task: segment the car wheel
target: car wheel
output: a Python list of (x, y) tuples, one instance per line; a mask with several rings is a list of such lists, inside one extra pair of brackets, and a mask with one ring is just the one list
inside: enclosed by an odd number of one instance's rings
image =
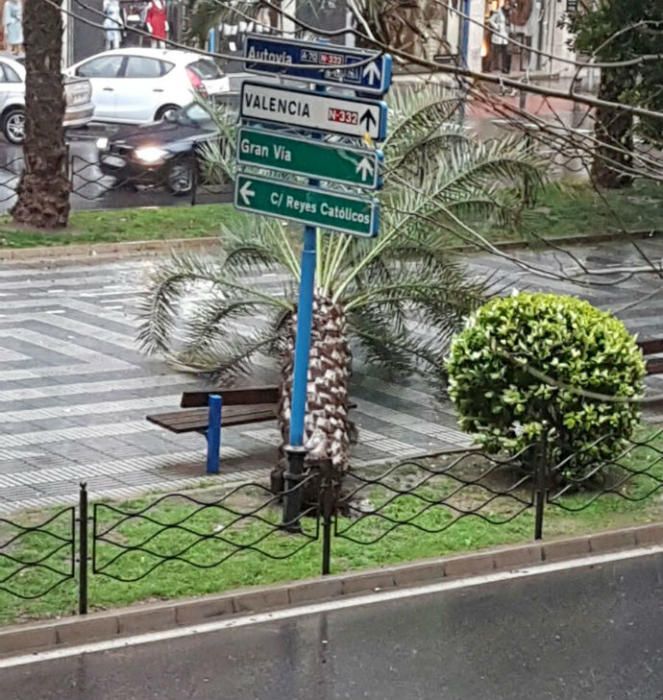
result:
[(173, 104), (163, 106), (157, 111), (155, 117), (155, 121), (161, 121), (165, 120), (168, 116), (173, 114), (180, 109), (177, 105), (171, 105)]
[(188, 159), (182, 159), (173, 163), (168, 170), (167, 179), (167, 186), (169, 191), (176, 196), (182, 196), (191, 192), (194, 185), (194, 164), (192, 160)]
[(5, 114), (2, 125), (2, 129), (5, 137), (8, 142), (15, 145), (23, 144), (25, 137), (25, 112), (21, 109), (11, 109)]

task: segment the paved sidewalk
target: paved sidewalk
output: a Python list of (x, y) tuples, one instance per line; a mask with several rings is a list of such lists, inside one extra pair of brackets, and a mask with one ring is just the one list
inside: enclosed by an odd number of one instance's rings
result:
[[(143, 356), (136, 350), (134, 309), (153, 261), (134, 261), (54, 267), (43, 265), (0, 267), (0, 512), (65, 502), (74, 498), (79, 480), (86, 480), (93, 496), (127, 497), (147, 488), (178, 488), (197, 484), (204, 473), (205, 440), (199, 435), (176, 436), (145, 422), (145, 414), (177, 408), (181, 391), (199, 386), (193, 377), (172, 372), (161, 360)], [(469, 438), (458, 430), (451, 406), (436, 402), (426, 384), (418, 379), (396, 384), (360, 371), (355, 376), (352, 393), (359, 406), (354, 415), (360, 430), (360, 441), (353, 451), (354, 464), (390, 458), (402, 458), (426, 452), (469, 445)], [(659, 289), (660, 293), (621, 314), (630, 328), (644, 336), (663, 335), (660, 312), (663, 296), (663, 282), (653, 274), (631, 279), (617, 287), (585, 288), (524, 273), (509, 261), (480, 255), (472, 259), (472, 268), (480, 274), (497, 272), (502, 286), (545, 288), (562, 293), (585, 294), (596, 304), (617, 309)], [(225, 478), (237, 478), (237, 472), (251, 476), (273, 466), (279, 436), (274, 423), (254, 427), (226, 429), (223, 434), (222, 467)], [(620, 242), (575, 249), (576, 254), (594, 267), (626, 263), (636, 255), (629, 243)], [(520, 254), (534, 265), (556, 269), (561, 255), (549, 252)], [(273, 367), (265, 359), (253, 379), (256, 383), (276, 380)], [(654, 260), (663, 258), (663, 241), (652, 240), (640, 243)], [(663, 379), (652, 379), (658, 393), (663, 393)], [(265, 276), (265, 287), (279, 283), (274, 277)]]
[[(75, 497), (78, 481), (87, 480), (91, 494), (123, 497), (149, 487), (179, 488), (195, 484), (204, 473), (205, 441), (201, 435), (175, 436), (146, 422), (145, 414), (178, 408), (181, 391), (201, 385), (191, 376), (174, 373), (159, 359), (143, 357), (136, 349), (134, 308), (153, 261), (126, 262), (56, 267), (0, 266), (0, 511), (59, 503)], [(353, 395), (360, 405), (355, 417), (360, 427), (360, 442), (353, 451), (357, 462), (407, 456), (469, 443), (467, 437), (458, 431), (450, 409), (437, 406), (421, 385), (398, 386), (359, 374)], [(226, 429), (223, 434), (222, 471), (226, 474), (272, 468), (279, 436), (274, 423), (254, 427)], [(255, 382), (275, 381), (274, 370), (267, 363), (258, 369)]]

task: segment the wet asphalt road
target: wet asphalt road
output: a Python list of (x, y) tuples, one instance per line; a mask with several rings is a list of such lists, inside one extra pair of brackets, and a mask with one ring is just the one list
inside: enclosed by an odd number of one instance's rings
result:
[[(103, 176), (98, 167), (98, 154), (96, 142), (100, 135), (112, 135), (114, 128), (94, 124), (89, 127), (68, 132), (68, 140), (70, 148), (70, 167), (72, 174), (72, 188), (71, 203), (74, 210), (109, 209), (151, 206), (191, 206), (191, 196), (175, 197), (164, 189), (143, 189), (139, 191), (132, 191), (125, 189), (115, 189), (113, 178)], [(0, 214), (9, 211), (15, 202), (15, 194), (23, 167), (23, 155), (21, 147), (8, 144), (0, 136)], [(208, 192), (203, 189), (197, 197), (199, 203), (214, 203), (231, 201), (232, 197), (229, 193)]]
[(662, 700), (663, 692), (663, 555), (651, 555), (588, 569), (574, 570), (324, 613), (114, 651), (87, 655), (0, 671), (2, 700), (183, 700), (361, 700)]

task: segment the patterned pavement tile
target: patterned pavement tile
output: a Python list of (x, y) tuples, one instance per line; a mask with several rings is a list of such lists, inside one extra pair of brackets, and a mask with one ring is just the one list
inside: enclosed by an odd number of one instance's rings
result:
[[(153, 260), (133, 260), (85, 265), (0, 265), (0, 513), (23, 507), (74, 502), (80, 480), (87, 480), (92, 495), (128, 497), (167, 483), (169, 488), (193, 486), (204, 477), (205, 441), (201, 435), (172, 435), (144, 421), (146, 414), (177, 409), (181, 392), (204, 385), (195, 378), (173, 372), (161, 360), (140, 355), (135, 340), (136, 304)], [(389, 381), (357, 365), (352, 394), (359, 404), (356, 419), (361, 429), (358, 445), (353, 448), (354, 460), (367, 463), (391, 456), (408, 457), (427, 450), (468, 445), (470, 439), (458, 430), (451, 405), (437, 402), (425, 380)], [(514, 254), (518, 259), (475, 256), (468, 261), (474, 274), (495, 274), (504, 288), (543, 289), (584, 296), (600, 306), (617, 310), (642, 298), (642, 306), (627, 308), (620, 314), (630, 328), (643, 336), (663, 336), (660, 319), (661, 297), (644, 298), (658, 285), (663, 293), (663, 283), (653, 275), (624, 280), (613, 286), (587, 287), (531, 273), (527, 266), (548, 270), (571, 269), (574, 260), (549, 251), (531, 251)], [(275, 461), (280, 437), (274, 424), (224, 430), (220, 481), (253, 474), (265, 474)], [(574, 254), (588, 266), (624, 265), (638, 260), (637, 252), (620, 242), (574, 249)], [(654, 238), (639, 243), (652, 260), (663, 257), (663, 240)], [(274, 381), (274, 368), (264, 359), (255, 370), (254, 382)], [(662, 421), (660, 406), (647, 411), (650, 419)], [(663, 379), (652, 378), (652, 388), (663, 394)], [(278, 285), (279, 279), (269, 278), (264, 287)], [(254, 319), (244, 331), (254, 329), (261, 319)]]

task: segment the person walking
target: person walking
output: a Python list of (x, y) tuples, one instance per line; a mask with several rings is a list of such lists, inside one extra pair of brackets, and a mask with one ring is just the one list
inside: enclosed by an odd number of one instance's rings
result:
[(23, 34), (23, 17), (22, 6), (20, 0), (7, 0), (4, 7), (3, 18), (3, 23), (6, 43), (9, 47), (12, 55), (20, 55), (24, 41)]
[(122, 17), (122, 13), (119, 0), (104, 0), (103, 7), (104, 19), (103, 23), (105, 38), (105, 46), (106, 50), (111, 50), (120, 49), (122, 37), (122, 32), (124, 25)]
[(502, 7), (498, 7), (490, 16), (488, 20), (488, 25), (491, 31), (491, 70), (504, 73), (508, 73), (508, 64), (507, 47), (509, 39), (507, 18)]

